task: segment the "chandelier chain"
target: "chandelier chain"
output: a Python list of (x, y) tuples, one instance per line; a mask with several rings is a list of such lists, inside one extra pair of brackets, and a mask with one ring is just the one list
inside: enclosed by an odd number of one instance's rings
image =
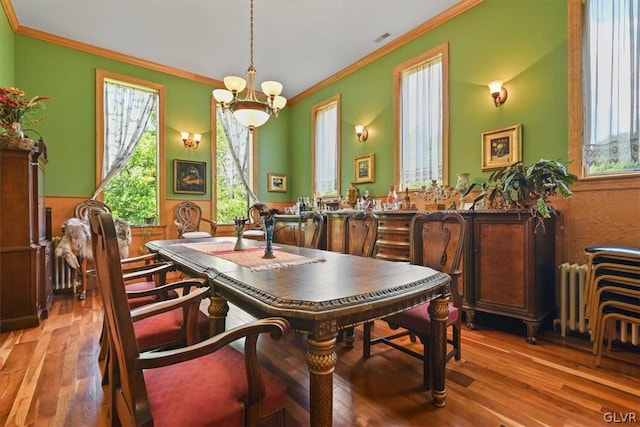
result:
[(251, 0), (250, 3), (250, 68), (253, 69), (254, 67), (253, 59), (254, 43), (254, 28), (253, 7), (253, 0)]

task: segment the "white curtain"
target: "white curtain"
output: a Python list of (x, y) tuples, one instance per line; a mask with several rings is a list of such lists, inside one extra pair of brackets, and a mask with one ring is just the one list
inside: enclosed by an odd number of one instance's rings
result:
[(257, 197), (253, 191), (249, 182), (251, 162), (251, 137), (249, 128), (243, 125), (237, 121), (230, 110), (218, 107), (216, 107), (217, 113), (217, 117), (223, 128), (228, 142), (229, 148), (237, 173), (248, 195), (252, 201), (258, 201)]
[(105, 126), (103, 164), (101, 182), (95, 191), (92, 198), (95, 199), (103, 190), (109, 182), (127, 162), (144, 132), (152, 112), (157, 102), (157, 93), (112, 82), (104, 81), (104, 106), (105, 116), (104, 120)]
[(583, 81), (585, 106), (584, 122), (584, 165), (591, 167), (618, 164), (625, 170), (638, 170), (638, 143), (640, 115), (640, 71), (639, 67), (640, 51), (640, 0), (588, 0), (585, 4), (585, 14)]
[(338, 129), (338, 104), (334, 102), (326, 107), (318, 110), (315, 119), (315, 186), (314, 191), (323, 195), (338, 195), (337, 180), (337, 167), (338, 137), (337, 133)]
[(405, 184), (412, 187), (435, 180), (443, 181), (443, 90), (442, 57), (438, 56), (403, 73), (401, 77), (401, 174), (400, 181)]

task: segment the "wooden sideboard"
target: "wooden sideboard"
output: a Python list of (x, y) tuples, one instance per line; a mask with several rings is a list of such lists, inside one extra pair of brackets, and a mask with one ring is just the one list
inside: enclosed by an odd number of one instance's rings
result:
[[(466, 220), (467, 225), (462, 263), (463, 274), (460, 286), (464, 299), (464, 310), (468, 326), (474, 328), (475, 312), (485, 312), (520, 319), (526, 324), (527, 342), (535, 343), (537, 330), (542, 321), (555, 310), (555, 218), (545, 220), (543, 228), (536, 229), (537, 220), (527, 212), (510, 212), (498, 210), (483, 210), (479, 211), (458, 211)], [(374, 212), (378, 219), (378, 237), (375, 253), (375, 258), (393, 261), (409, 261), (410, 251), (409, 237), (411, 220), (417, 211), (399, 211)], [(327, 212), (327, 249), (342, 252), (344, 217), (354, 211)]]
[(50, 231), (50, 215), (45, 208), (44, 175), (46, 160), (39, 152), (19, 149), (0, 148), (0, 328), (1, 332), (38, 326), (41, 318), (46, 318), (52, 302), (51, 270), (52, 250)]

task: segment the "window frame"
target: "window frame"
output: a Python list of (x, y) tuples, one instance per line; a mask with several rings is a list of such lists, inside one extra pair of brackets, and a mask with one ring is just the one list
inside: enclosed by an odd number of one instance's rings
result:
[(341, 94), (338, 93), (312, 106), (311, 111), (311, 194), (316, 193), (316, 151), (317, 147), (316, 138), (316, 119), (318, 111), (323, 109), (332, 104), (336, 104), (338, 120), (336, 122), (336, 177), (337, 197), (342, 194), (341, 181), (342, 162), (341, 135), (342, 120), (341, 111)]
[(449, 185), (449, 103), (449, 45), (447, 41), (421, 54), (394, 67), (393, 70), (393, 182), (399, 185), (404, 183), (400, 183), (402, 150), (401, 130), (402, 126), (401, 121), (401, 76), (407, 70), (429, 61), (440, 55), (442, 56), (442, 77), (443, 105), (442, 126), (443, 130), (442, 141), (442, 185), (447, 186)]
[(583, 75), (583, 35), (585, 31), (583, 21), (583, 0), (568, 0), (567, 4), (568, 10), (568, 107), (569, 111), (568, 118), (568, 171), (579, 177), (579, 181), (571, 188), (579, 190), (583, 183), (589, 183), (589, 189), (614, 189), (631, 186), (640, 176), (640, 172), (630, 172), (611, 174), (593, 175), (589, 176), (585, 175), (583, 164), (583, 130), (584, 126), (583, 89), (582, 79)]
[[(214, 98), (210, 96), (210, 116), (211, 138), (211, 145), (210, 160), (212, 181), (210, 206), (212, 218), (217, 218), (217, 160), (216, 156), (217, 150), (217, 104)], [(260, 199), (258, 179), (258, 161), (259, 157), (258, 152), (259, 129), (255, 128), (252, 134), (252, 149), (250, 179), (253, 193)], [(233, 225), (233, 223), (220, 223), (219, 226), (224, 226)]]
[[(158, 224), (163, 224), (163, 218), (165, 217), (166, 201), (166, 176), (165, 153), (165, 103), (166, 97), (165, 86), (161, 84), (100, 69), (96, 69), (96, 84), (95, 88), (96, 92), (96, 162), (95, 177), (96, 189), (102, 179), (102, 169), (104, 158), (105, 131), (104, 116), (104, 86), (105, 80), (113, 80), (128, 85), (156, 91), (158, 95), (158, 144), (157, 148), (158, 152), (157, 179), (158, 203), (157, 211), (158, 219)], [(98, 198), (103, 199), (103, 193), (101, 193)]]

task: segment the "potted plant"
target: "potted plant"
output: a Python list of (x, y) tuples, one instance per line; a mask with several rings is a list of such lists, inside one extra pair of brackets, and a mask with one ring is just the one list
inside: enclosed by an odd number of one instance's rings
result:
[(495, 171), (490, 175), (487, 183), (483, 184), (483, 189), (481, 193), (474, 201), (474, 207), (476, 202), (483, 200), (491, 207), (498, 207), (509, 210), (528, 210), (532, 216), (538, 220), (538, 226), (544, 227), (544, 219), (558, 214), (549, 201), (551, 196), (559, 195), (564, 198), (570, 198), (573, 192), (568, 187), (577, 181), (578, 177), (568, 172), (565, 166), (559, 162), (554, 160), (541, 159), (528, 167), (520, 161)]
[(0, 146), (4, 146), (31, 149), (34, 143), (30, 139), (24, 140), (22, 126), (36, 124), (44, 121), (44, 117), (40, 116), (39, 113), (44, 106), (43, 101), (50, 98), (38, 96), (30, 98), (26, 97), (23, 90), (12, 87), (0, 87)]

